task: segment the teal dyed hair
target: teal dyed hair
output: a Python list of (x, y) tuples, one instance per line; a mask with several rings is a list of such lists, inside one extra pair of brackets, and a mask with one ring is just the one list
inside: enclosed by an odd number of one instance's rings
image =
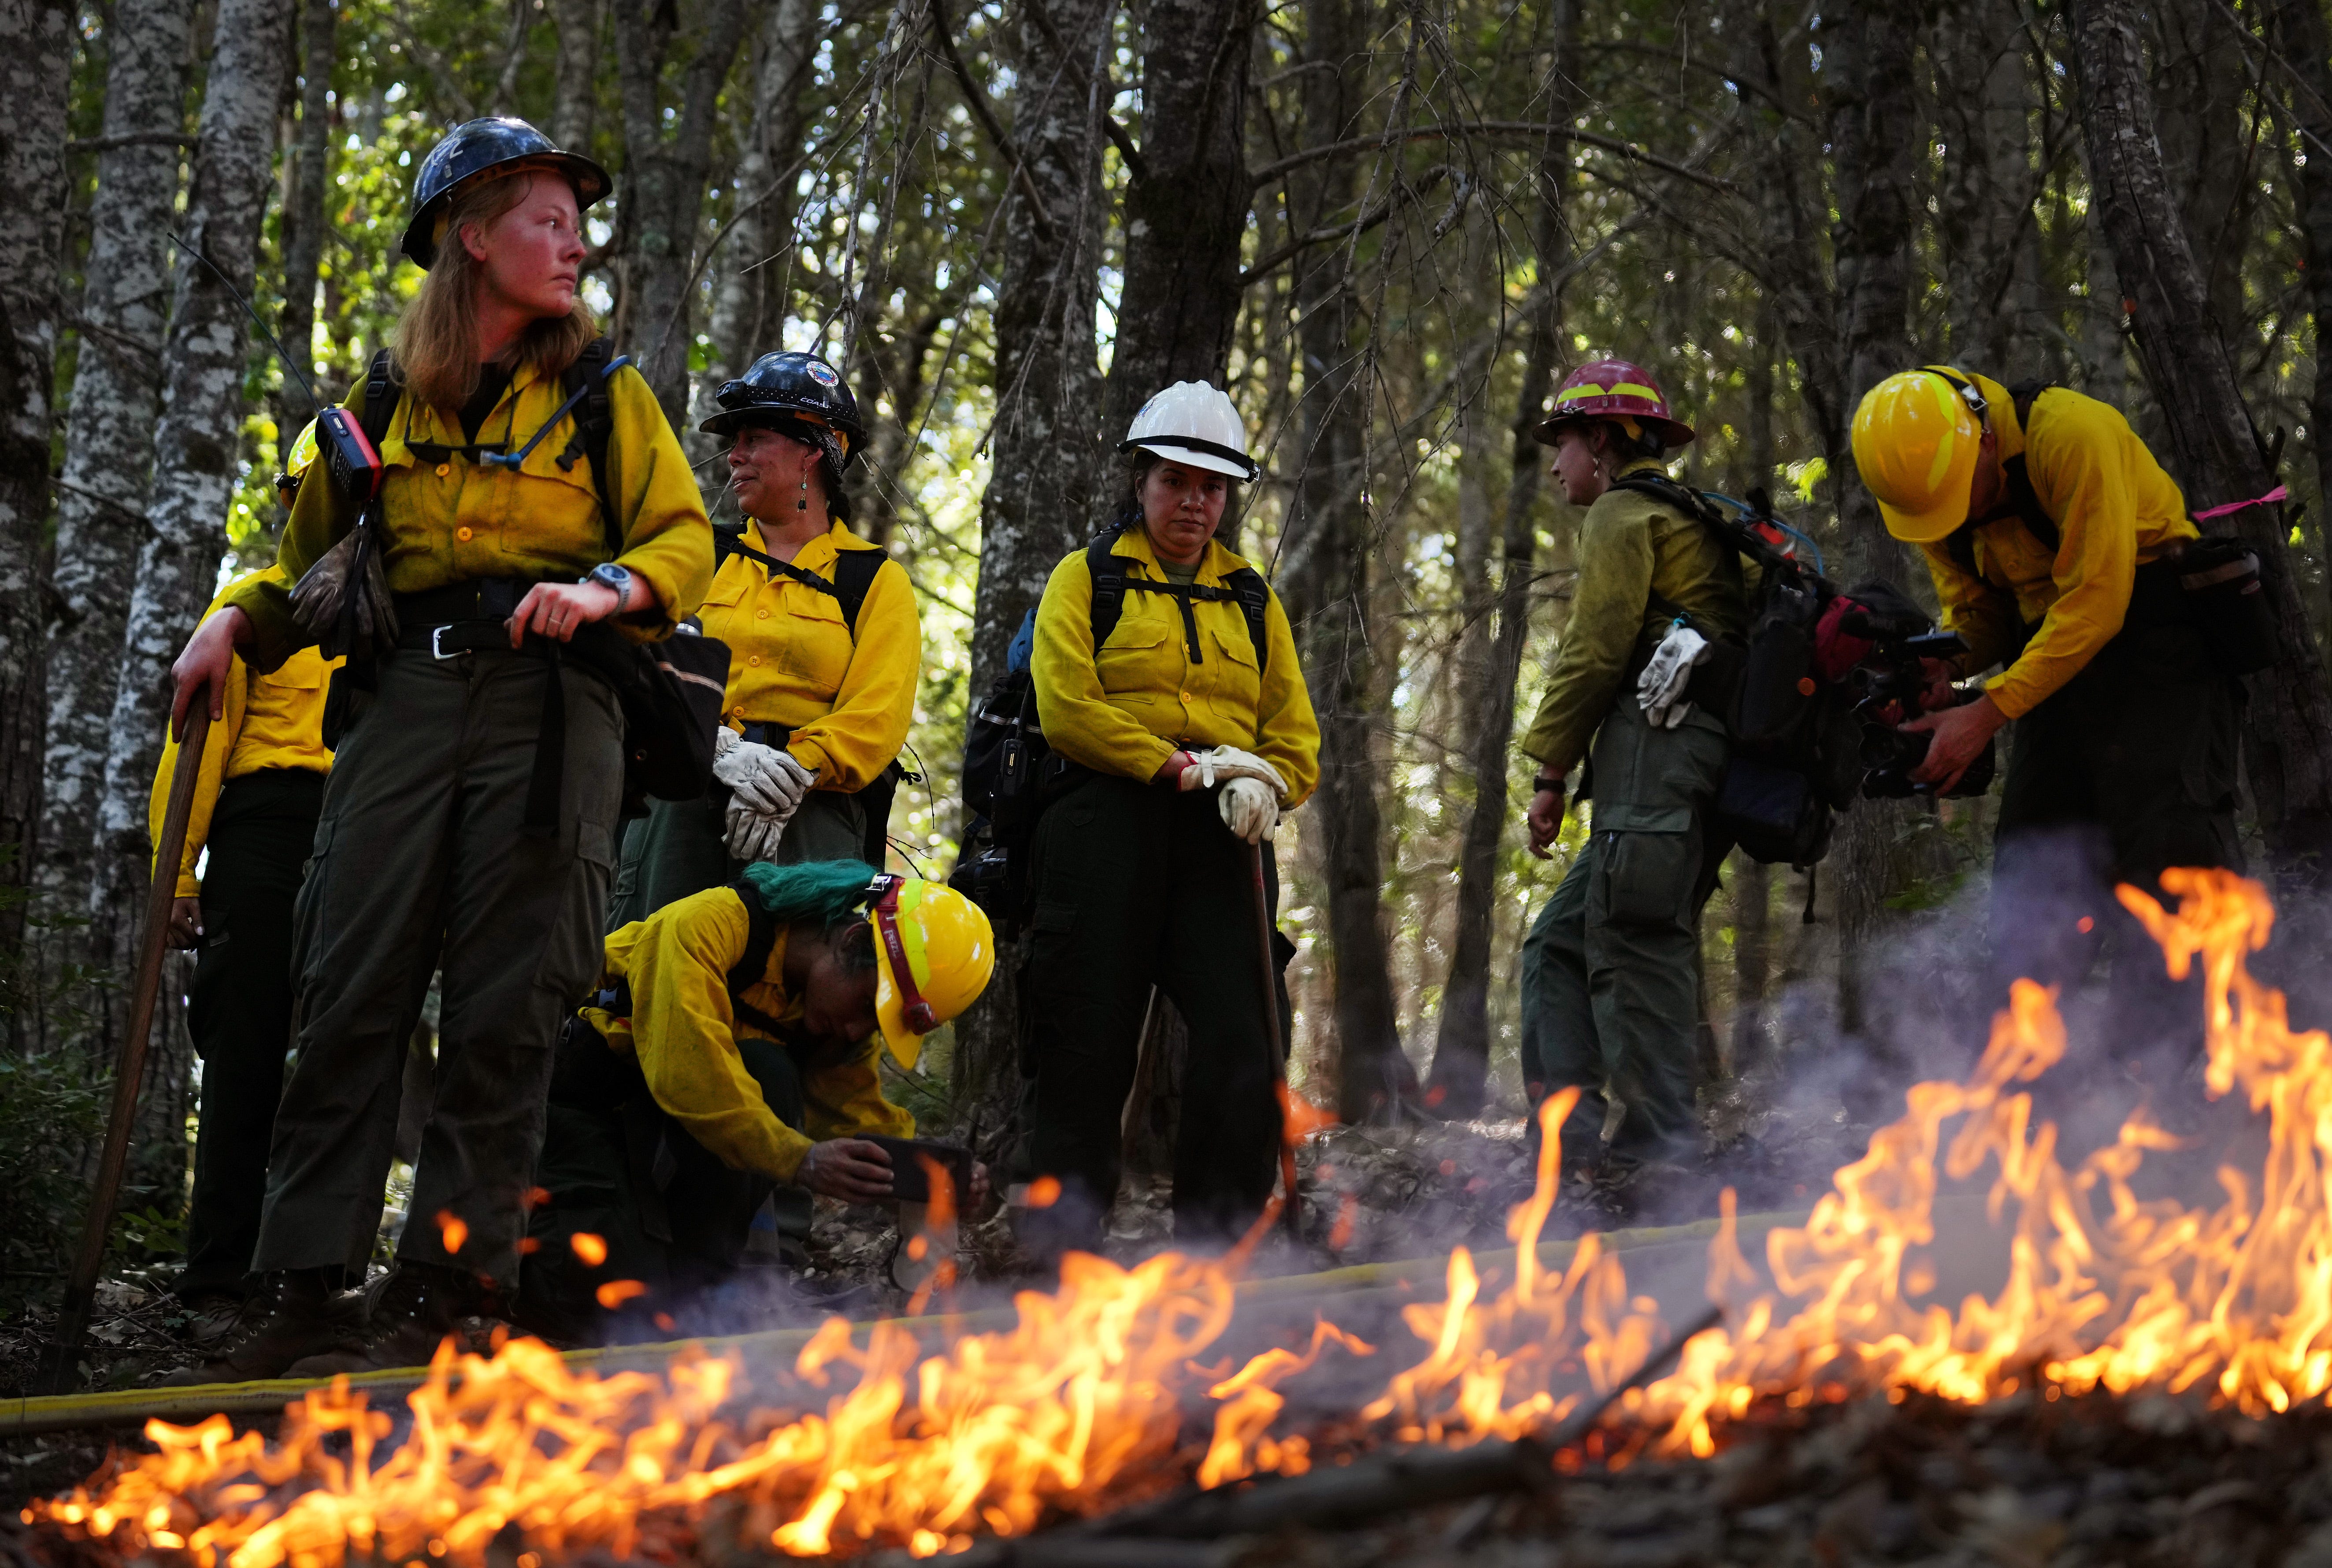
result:
[(758, 861), (746, 866), (739, 879), (750, 889), (762, 909), (784, 923), (808, 924), (826, 931), (849, 919), (865, 899), (869, 885), (878, 873), (874, 866), (854, 859), (780, 865)]

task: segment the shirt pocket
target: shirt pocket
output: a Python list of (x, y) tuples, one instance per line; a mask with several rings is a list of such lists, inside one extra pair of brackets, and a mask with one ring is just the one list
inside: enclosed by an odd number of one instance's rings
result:
[(1240, 730), (1258, 730), (1260, 674), (1257, 655), (1241, 626), (1227, 631), (1219, 627), (1208, 627), (1206, 646), (1209, 661), (1216, 666), (1209, 689), (1209, 705), (1218, 718)]
[(1120, 621), (1096, 655), (1095, 665), (1104, 693), (1115, 702), (1148, 703), (1176, 695), (1176, 673), (1169, 667), (1171, 658), (1167, 647), (1170, 635), (1180, 636), (1160, 619), (1129, 617)]
[(760, 635), (749, 634), (757, 644), (765, 636), (777, 645), (774, 651), (780, 668), (811, 692), (827, 699), (836, 693), (846, 674), (853, 652), (851, 635), (836, 598), (803, 585), (789, 582), (784, 590), (782, 606), (768, 623), (757, 619), (751, 624)]

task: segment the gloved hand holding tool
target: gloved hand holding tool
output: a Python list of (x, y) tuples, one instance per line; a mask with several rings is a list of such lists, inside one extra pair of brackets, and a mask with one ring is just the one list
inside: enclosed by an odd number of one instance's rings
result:
[(1268, 760), (1250, 752), (1226, 745), (1210, 750), (1188, 753), (1191, 762), (1179, 774), (1178, 788), (1185, 791), (1211, 787), (1231, 779), (1245, 778), (1265, 781), (1283, 798), (1286, 791), (1286, 781)]
[(1692, 704), (1684, 695), (1693, 668), (1709, 657), (1709, 643), (1680, 619), (1671, 626), (1639, 678), (1636, 695), (1649, 722), (1656, 729), (1675, 729), (1691, 711)]
[(1219, 811), (1227, 827), (1238, 837), (1254, 846), (1272, 837), (1280, 815), (1280, 796), (1265, 781), (1242, 775), (1227, 779), (1218, 796)]

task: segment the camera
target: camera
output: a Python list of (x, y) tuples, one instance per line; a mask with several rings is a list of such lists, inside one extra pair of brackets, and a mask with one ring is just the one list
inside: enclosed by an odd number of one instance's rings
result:
[(1925, 763), (1931, 740), (1929, 733), (1903, 731), (1897, 726), (1922, 712), (1926, 682), (1926, 661), (1955, 657), (1965, 646), (1956, 633), (1917, 629), (1898, 617), (1857, 613), (1847, 616), (1845, 630), (1870, 640), (1871, 653), (1849, 673), (1846, 684), (1855, 699), (1853, 712), (1862, 727), (1859, 759), (1863, 770), (1860, 790), (1865, 798), (1900, 798), (1939, 792), (1945, 798), (1980, 796), (1989, 789), (1996, 770), (1996, 749), (1990, 741), (1951, 788), (1942, 791), (1909, 777)]

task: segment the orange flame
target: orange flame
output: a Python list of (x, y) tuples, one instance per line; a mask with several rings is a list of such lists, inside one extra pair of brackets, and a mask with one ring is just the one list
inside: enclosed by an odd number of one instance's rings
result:
[[(535, 1341), (512, 1341), (489, 1360), (441, 1347), (404, 1439), (343, 1381), (292, 1406), (278, 1440), (234, 1432), (225, 1419), (147, 1429), (158, 1453), (125, 1458), (81, 1489), (26, 1510), (27, 1520), (221, 1568), (341, 1568), (350, 1555), (481, 1568), (498, 1533), (514, 1525), (530, 1545), (519, 1565), (589, 1550), (621, 1557), (683, 1549), (714, 1496), (739, 1498), (746, 1546), (816, 1556), (894, 1544), (922, 1556), (965, 1549), (975, 1534), (1022, 1535), (1052, 1515), (1092, 1513), (1171, 1481), (1192, 1376), (1219, 1404), (1196, 1475), (1209, 1486), (1314, 1464), (1312, 1439), (1274, 1434), (1289, 1387), (1334, 1343), (1360, 1356), (1371, 1349), (1322, 1320), (1305, 1350), (1270, 1348), (1229, 1375), (1194, 1363), (1229, 1324), (1242, 1249), (1218, 1262), (1163, 1253), (1130, 1268), (1073, 1253), (1056, 1292), (1018, 1295), (1017, 1324), (927, 1353), (904, 1326), (827, 1321), (798, 1354), (793, 1376), (824, 1402), (733, 1421), (740, 1368), (684, 1352), (659, 1376), (578, 1372)], [(2050, 991), (2020, 980), (1966, 1082), (1921, 1084), (1800, 1226), (1768, 1232), (1762, 1273), (1744, 1257), (1731, 1192), (1708, 1249), (1706, 1290), (1730, 1319), (1683, 1345), (1674, 1372), (1617, 1402), (1627, 1434), (1589, 1447), (1618, 1464), (1640, 1442), (1706, 1456), (1725, 1426), (1766, 1398), (1799, 1404), (1884, 1386), (1981, 1401), (2036, 1375), (2064, 1390), (2199, 1389), (2249, 1411), (2332, 1398), (2332, 1038), (2288, 1028), (2283, 999), (2244, 967), (2273, 927), (2264, 891), (2228, 872), (2171, 871), (2175, 913), (2128, 888), (2120, 898), (2161, 943), (2170, 974), (2204, 979), (2211, 1094), (2242, 1093), (2269, 1133), (2262, 1170), (2222, 1169), (2216, 1209), (2136, 1195), (2144, 1159), (2177, 1143), (2142, 1113), (2069, 1169), (2024, 1087), (2062, 1057), (2067, 1038)], [(1536, 1430), (1630, 1377), (1668, 1333), (1658, 1302), (1631, 1291), (1621, 1260), (1590, 1234), (1558, 1272), (1537, 1245), (1553, 1206), (1568, 1092), (1544, 1104), (1537, 1190), (1508, 1222), (1517, 1250), (1507, 1280), (1461, 1247), (1448, 1258), (1446, 1299), (1403, 1310), (1424, 1349), (1362, 1413), (1384, 1437), (1458, 1443)], [(2008, 1253), (1997, 1293), (1935, 1303), (1938, 1191), (1975, 1182)]]

